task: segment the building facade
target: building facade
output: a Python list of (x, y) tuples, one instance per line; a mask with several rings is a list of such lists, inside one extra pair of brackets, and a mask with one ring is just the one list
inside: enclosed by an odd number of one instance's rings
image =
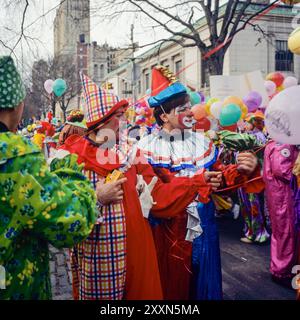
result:
[[(113, 71), (121, 64), (129, 58), (132, 54), (129, 49), (117, 48), (111, 47), (106, 43), (102, 45), (98, 45), (96, 41), (91, 42), (90, 35), (90, 0), (65, 0), (58, 8), (54, 22), (54, 57), (59, 60), (64, 61), (67, 55), (72, 60), (76, 70), (78, 86), (80, 87), (80, 80), (79, 73), (82, 72), (88, 75), (99, 87), (105, 83), (107, 74)], [(81, 99), (80, 98), (80, 91), (77, 96), (73, 98), (68, 107), (68, 111), (76, 108), (80, 108)], [(61, 110), (57, 104), (56, 112), (60, 118)]]
[[(296, 16), (300, 14), (300, 9), (296, 7), (292, 9), (287, 6), (280, 6), (265, 14), (255, 21), (255, 31), (253, 26), (248, 25), (245, 29), (236, 35), (225, 55), (223, 73), (225, 75), (237, 75), (257, 70), (260, 70), (264, 76), (271, 72), (280, 71), (287, 75), (293, 75), (300, 79), (300, 56), (293, 55), (288, 49), (287, 42), (289, 35), (294, 29), (293, 23)], [(156, 64), (161, 64), (169, 67), (184, 84), (192, 87), (198, 90), (209, 92), (209, 75), (206, 74), (203, 61), (198, 47), (191, 47), (183, 48), (179, 44), (172, 42), (167, 42), (163, 44), (155, 47), (140, 55), (136, 56), (135, 60), (139, 70), (134, 82), (138, 98), (144, 96), (146, 92), (151, 86), (151, 70)], [(122, 97), (126, 98), (125, 90), (122, 84), (122, 78), (131, 73), (132, 67), (131, 63), (127, 63), (113, 72), (107, 75), (106, 81), (118, 83), (115, 87), (117, 89), (116, 93)], [(204, 42), (208, 42), (209, 34), (205, 18), (202, 18), (198, 23), (198, 28), (201, 38)], [(250, 8), (249, 14), (261, 4), (265, 4), (270, 2), (261, 0), (254, 4)]]

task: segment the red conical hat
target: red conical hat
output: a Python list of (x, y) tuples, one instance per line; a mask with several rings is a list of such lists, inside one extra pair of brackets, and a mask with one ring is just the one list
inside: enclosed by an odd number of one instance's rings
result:
[(170, 86), (172, 83), (176, 82), (176, 79), (174, 75), (174, 77), (175, 81), (171, 82), (170, 77), (172, 75), (168, 70), (168, 69), (162, 66), (156, 66), (156, 67), (152, 69), (152, 78), (151, 95), (154, 96)]

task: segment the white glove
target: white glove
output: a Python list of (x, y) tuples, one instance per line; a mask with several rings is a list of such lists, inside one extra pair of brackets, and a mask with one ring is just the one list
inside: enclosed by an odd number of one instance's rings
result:
[(153, 196), (152, 198), (151, 193), (154, 187), (158, 180), (158, 177), (154, 176), (151, 181), (149, 185), (148, 186), (142, 175), (137, 175), (137, 181), (136, 188), (138, 193), (143, 215), (146, 219), (147, 217), (148, 219), (149, 213), (152, 207), (152, 206), (157, 203), (153, 201)]
[(51, 163), (54, 159), (62, 159), (68, 155), (70, 154), (70, 152), (62, 149), (57, 150), (53, 148), (51, 148), (51, 151), (50, 156), (47, 160), (47, 163), (49, 167)]

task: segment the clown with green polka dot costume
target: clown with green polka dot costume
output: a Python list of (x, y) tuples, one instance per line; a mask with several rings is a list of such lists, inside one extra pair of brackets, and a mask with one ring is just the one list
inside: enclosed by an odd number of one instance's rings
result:
[(50, 243), (57, 248), (70, 247), (84, 240), (92, 230), (96, 215), (96, 202), (94, 192), (86, 179), (81, 173), (82, 168), (78, 165), (76, 156), (67, 154), (52, 161), (49, 170), (41, 151), (24, 137), (13, 134), (21, 118), (24, 105), (25, 89), (20, 76), (11, 57), (0, 57), (0, 265), (5, 271), (4, 285), (5, 289), (0, 288), (0, 299), (51, 299), (51, 288), (49, 276), (49, 259), (48, 244)]

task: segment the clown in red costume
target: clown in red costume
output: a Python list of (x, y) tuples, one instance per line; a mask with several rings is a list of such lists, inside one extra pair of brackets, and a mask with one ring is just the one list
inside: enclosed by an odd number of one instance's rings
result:
[[(238, 158), (238, 165), (223, 166), (218, 160), (218, 151), (213, 142), (202, 133), (192, 131), (194, 120), (189, 97), (185, 88), (166, 67), (158, 66), (152, 70), (152, 96), (148, 101), (150, 107), (154, 108), (154, 115), (158, 124), (161, 128), (158, 132), (150, 134), (142, 139), (138, 145), (157, 174), (166, 182), (172, 184), (176, 177), (193, 177), (198, 170), (217, 170), (223, 173), (224, 182), (233, 186), (238, 180), (245, 181), (253, 174), (258, 161), (254, 155), (242, 152)], [(164, 297), (169, 300), (185, 300), (189, 299), (206, 300), (217, 300), (222, 299), (222, 284), (220, 254), (218, 232), (214, 216), (215, 210), (213, 201), (205, 201), (198, 197), (194, 197), (185, 207), (181, 206), (180, 210), (173, 214), (173, 218), (153, 222), (153, 230), (157, 251)]]
[[(68, 138), (62, 148), (78, 155), (79, 163), (84, 163), (84, 171), (94, 185), (99, 199), (99, 212), (98, 221), (89, 237), (74, 249), (72, 255), (72, 267), (75, 299), (98, 300), (145, 299), (163, 299), (155, 247), (149, 223), (146, 218), (151, 207), (154, 215), (161, 218), (170, 218), (182, 211), (197, 195), (205, 201), (211, 191), (217, 188), (220, 184), (219, 174), (214, 172), (199, 173), (192, 178), (182, 177), (172, 180), (172, 183), (164, 183), (159, 180), (148, 163), (136, 148), (127, 148), (121, 145), (122, 139), (114, 140), (115, 136), (120, 130), (120, 121), (125, 119), (125, 113), (128, 103), (125, 99), (121, 101), (112, 93), (101, 89), (86, 76), (82, 74), (82, 81), (85, 100), (85, 114), (87, 122), (88, 131), (85, 137), (74, 135)], [(95, 186), (99, 180), (101, 185)]]

